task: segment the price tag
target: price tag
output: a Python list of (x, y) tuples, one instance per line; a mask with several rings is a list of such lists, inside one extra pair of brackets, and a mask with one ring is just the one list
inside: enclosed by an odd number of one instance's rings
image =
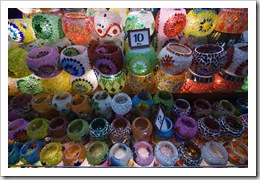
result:
[(129, 47), (131, 48), (148, 47), (150, 46), (150, 33), (149, 28), (145, 28), (147, 29), (130, 30), (128, 31), (128, 35)]
[(165, 116), (164, 115), (163, 111), (161, 109), (160, 107), (155, 121), (155, 124), (159, 131), (160, 130), (167, 130), (167, 125), (165, 120), (164, 119)]

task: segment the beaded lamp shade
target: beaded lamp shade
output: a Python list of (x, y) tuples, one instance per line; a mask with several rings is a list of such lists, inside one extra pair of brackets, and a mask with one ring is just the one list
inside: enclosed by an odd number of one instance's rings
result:
[(92, 20), (86, 15), (82, 13), (67, 13), (63, 16), (62, 20), (62, 24), (63, 30), (65, 34), (73, 43), (82, 45), (86, 44), (90, 41), (92, 37), (94, 32), (94, 28)]
[(214, 29), (216, 25), (217, 21), (217, 14), (215, 10), (205, 9), (193, 9), (191, 10), (190, 10), (186, 17), (187, 17), (187, 23), (184, 30), (184, 34), (187, 36), (190, 36), (201, 37), (209, 35)]
[(8, 36), (11, 40), (16, 42), (19, 43), (27, 43), (32, 42), (36, 39), (34, 31), (32, 27), (32, 19), (28, 18), (23, 18), (25, 19), (9, 19), (8, 22)]
[(242, 34), (248, 27), (248, 9), (246, 8), (222, 8), (218, 14), (218, 20), (215, 29), (217, 31), (230, 34)]
[(117, 13), (113, 11), (100, 11), (95, 15), (94, 20), (95, 32), (101, 39), (112, 40), (116, 39), (122, 32), (123, 31), (121, 18), (118, 13)]
[(150, 32), (150, 35), (152, 35), (154, 31), (155, 27), (155, 23), (153, 15), (150, 11), (147, 11), (142, 9), (141, 11), (133, 11), (129, 13), (126, 19), (125, 24), (125, 31), (128, 32), (130, 30), (142, 29), (149, 28)]
[(41, 82), (41, 78), (38, 77), (33, 74), (23, 78), (15, 79), (15, 84), (18, 89), (20, 92), (33, 95), (39, 93), (43, 91), (42, 85)]
[(26, 64), (26, 57), (28, 53), (23, 49), (19, 48), (15, 48), (8, 51), (8, 76), (14, 78), (20, 78), (25, 77), (31, 74), (33, 73), (28, 69), (28, 68)]

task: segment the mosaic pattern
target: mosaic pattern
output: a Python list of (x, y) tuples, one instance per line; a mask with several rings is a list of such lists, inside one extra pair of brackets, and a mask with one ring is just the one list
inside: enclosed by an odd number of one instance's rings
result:
[(221, 128), (223, 133), (229, 137), (235, 138), (239, 137), (243, 134), (244, 130), (244, 127), (241, 121), (238, 120), (236, 116), (227, 115), (219, 118), (218, 121), (220, 122)]
[(189, 102), (183, 99), (176, 99), (174, 103), (173, 109), (172, 110), (173, 114), (179, 117), (183, 115), (187, 115), (188, 116), (191, 112), (191, 108)]
[(154, 73), (152, 72), (146, 75), (141, 76), (137, 75), (134, 74), (129, 71), (127, 75), (127, 82), (132, 90), (137, 93), (143, 91), (141, 90), (148, 91), (153, 87), (154, 83)]
[(132, 101), (130, 97), (125, 93), (119, 93), (117, 94), (112, 98), (111, 105), (112, 110), (117, 114), (124, 115), (126, 114), (131, 110), (132, 106)]
[(72, 58), (66, 58), (64, 57), (61, 62), (62, 64), (63, 69), (68, 73), (74, 76), (83, 76), (85, 73), (85, 69), (83, 65), (84, 64), (82, 64), (76, 60)]
[(43, 90), (40, 78), (36, 77), (38, 76), (31, 75), (29, 76), (28, 76), (24, 78), (17, 80), (16, 81), (16, 85), (19, 91), (23, 93), (34, 95), (39, 93), (43, 91)]
[(116, 63), (112, 60), (108, 58), (100, 58), (102, 59), (97, 59), (94, 64), (95, 68), (102, 74), (109, 75), (113, 75), (118, 73), (119, 72), (119, 68), (118, 68)]
[[(201, 137), (207, 140), (210, 140), (215, 139), (219, 137), (221, 132), (221, 126), (217, 120), (213, 118), (209, 117), (203, 117), (197, 121), (198, 127), (198, 132), (200, 136)], [(207, 121), (209, 122), (206, 122)]]
[(110, 125), (105, 119), (101, 118), (97, 118), (93, 120), (90, 124), (89, 128), (90, 132), (90, 136), (95, 140), (102, 140), (106, 138), (109, 134), (110, 130)]
[[(119, 142), (124, 143), (128, 138), (131, 132), (131, 127), (130, 123), (127, 119), (123, 119), (119, 118), (114, 120), (113, 121), (111, 124), (110, 133), (110, 137), (113, 142), (117, 142), (117, 143)], [(125, 123), (124, 125), (121, 124)], [(120, 122), (121, 120), (121, 123)]]

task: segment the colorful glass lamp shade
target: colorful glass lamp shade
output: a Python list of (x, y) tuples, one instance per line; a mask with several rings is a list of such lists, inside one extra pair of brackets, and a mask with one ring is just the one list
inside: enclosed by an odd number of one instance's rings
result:
[(16, 79), (15, 82), (17, 88), (20, 92), (33, 95), (37, 94), (43, 91), (42, 85), (41, 82), (41, 78), (38, 78), (40, 77), (33, 75), (35, 74), (32, 74), (28, 76), (23, 78)]
[(129, 71), (128, 70), (127, 77), (127, 82), (128, 84), (135, 93), (137, 93), (143, 91), (150, 91), (154, 85), (154, 72), (152, 72), (146, 75), (136, 75)]

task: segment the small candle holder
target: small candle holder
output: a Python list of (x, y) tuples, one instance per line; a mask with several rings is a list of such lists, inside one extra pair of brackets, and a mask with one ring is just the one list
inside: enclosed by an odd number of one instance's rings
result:
[(55, 109), (61, 113), (59, 114), (69, 114), (67, 113), (71, 112), (71, 104), (70, 104), (72, 99), (72, 95), (68, 92), (64, 91), (66, 92), (59, 92), (54, 95), (52, 101), (52, 105), (54, 108)]
[(17, 79), (15, 80), (15, 84), (18, 90), (23, 93), (28, 94), (34, 95), (42, 92), (43, 90), (40, 78), (32, 74), (23, 78)]
[(136, 143), (135, 144), (133, 148), (133, 158), (136, 164), (140, 166), (149, 166), (154, 160), (153, 148), (152, 147), (148, 142), (144, 141), (140, 141)]
[(60, 117), (55, 117), (57, 118), (53, 118), (50, 122), (49, 126), (48, 127), (48, 134), (50, 138), (54, 141), (62, 141), (67, 134), (67, 128), (69, 123), (70, 122), (65, 119), (66, 118)]
[(127, 166), (129, 161), (132, 157), (132, 152), (131, 150), (126, 144), (122, 143), (117, 143), (113, 145), (109, 151), (109, 160), (111, 164), (111, 165), (120, 167), (124, 167)]
[(212, 104), (212, 112), (211, 114), (216, 118), (220, 118), (221, 116), (228, 115), (234, 115), (235, 109), (234, 105), (230, 102), (227, 100), (219, 100), (221, 101), (217, 101)]
[(160, 91), (156, 93), (153, 97), (153, 104), (152, 111), (155, 116), (158, 112), (159, 108), (161, 108), (165, 115), (169, 115), (173, 107), (174, 102), (172, 94), (168, 91)]
[(224, 144), (225, 147), (228, 153), (228, 158), (229, 162), (235, 165), (247, 165), (248, 163), (248, 148), (244, 143), (236, 141), (231, 141), (229, 142)]
[(82, 162), (86, 159), (86, 150), (84, 146), (81, 144), (72, 142), (65, 145), (64, 146), (65, 150), (63, 152), (63, 160), (64, 166), (80, 166)]
[(21, 94), (21, 93), (17, 95), (11, 99), (10, 103), (10, 107), (11, 107), (16, 110), (22, 114), (24, 114), (26, 112), (30, 111), (32, 109), (31, 105), (31, 101), (33, 97), (32, 95), (26, 94)]
[(173, 130), (174, 126), (172, 120), (170, 118), (166, 117), (165, 116), (164, 121), (166, 121), (166, 123), (167, 129), (163, 130), (160, 130), (156, 128), (156, 132), (155, 133), (158, 138), (164, 140), (171, 139), (171, 138), (173, 135)]
[(40, 160), (42, 165), (45, 166), (57, 166), (62, 160), (62, 155), (63, 157), (62, 151), (63, 145), (60, 143), (55, 142), (51, 142), (44, 146), (40, 153)]
[(68, 126), (67, 129), (67, 134), (68, 138), (76, 142), (80, 142), (85, 143), (90, 139), (88, 139), (89, 131), (89, 126), (88, 122), (82, 119), (76, 119), (72, 121), (71, 121)]
[(101, 141), (94, 141), (94, 143), (93, 141), (87, 149), (86, 156), (86, 157), (88, 161), (91, 165), (100, 165), (106, 161), (108, 159), (109, 155), (109, 148), (107, 144), (105, 142)]
[(101, 118), (97, 118), (95, 119), (91, 122), (89, 127), (90, 133), (91, 138), (95, 140), (103, 140), (107, 138), (108, 138), (110, 130), (110, 125), (107, 121), (106, 119)]
[(138, 114), (142, 116), (149, 117), (150, 111), (152, 107), (152, 98), (151, 94), (145, 91), (142, 91), (138, 93), (133, 97), (132, 102), (133, 107), (138, 111)]
[(138, 117), (133, 121), (131, 126), (133, 138), (135, 139), (135, 141), (149, 141), (151, 137), (153, 129), (153, 127), (151, 123), (147, 118), (143, 117)]
[(111, 105), (112, 110), (117, 114), (124, 115), (128, 113), (132, 108), (132, 101), (130, 97), (125, 93), (119, 93), (117, 94), (112, 98)]
[(193, 115), (197, 118), (200, 118), (205, 117), (210, 115), (212, 110), (211, 107), (211, 105), (207, 100), (203, 99), (199, 99), (195, 100), (195, 101), (193, 105), (192, 110)]
[(74, 95), (71, 101), (71, 107), (72, 111), (80, 117), (83, 117), (92, 112), (91, 98), (87, 95), (83, 94), (77, 94), (75, 95)]
[(16, 165), (20, 160), (20, 154), (21, 144), (17, 143), (11, 143), (13, 144), (8, 144), (8, 163), (9, 167), (11, 165)]
[(130, 135), (131, 131), (131, 125), (129, 121), (127, 119), (123, 118), (117, 118), (112, 121), (110, 129), (110, 138), (113, 143), (119, 143), (117, 142), (125, 143), (128, 139)]
[(29, 123), (26, 130), (28, 137), (33, 140), (43, 139), (44, 138), (48, 135), (48, 131), (49, 121), (47, 119), (43, 118), (36, 118), (29, 122)]
[(41, 114), (45, 114), (53, 110), (52, 103), (53, 96), (50, 94), (43, 92), (41, 93), (40, 93), (34, 96), (32, 100), (31, 99), (32, 108), (37, 112)]
[(183, 99), (176, 99), (174, 102), (173, 108), (172, 111), (175, 116), (179, 117), (185, 115), (189, 116), (191, 112), (191, 109), (190, 104), (187, 100)]
[(154, 155), (156, 159), (160, 164), (160, 165), (165, 166), (174, 166), (176, 163), (178, 159), (178, 151), (174, 144), (172, 142), (168, 141), (160, 141), (160, 142), (156, 144), (154, 151)]
[(218, 119), (218, 120), (220, 123), (222, 131), (224, 135), (225, 136), (229, 138), (236, 138), (241, 136), (244, 132), (244, 127), (242, 123), (238, 118), (238, 117), (230, 115), (225, 115)]
[(221, 126), (217, 119), (213, 119), (215, 118), (208, 116), (210, 117), (205, 117), (201, 118), (197, 121), (198, 127), (198, 133), (200, 137), (206, 140), (208, 140), (217, 139), (221, 134)]
[(23, 119), (17, 119), (13, 121), (8, 124), (8, 138), (13, 140), (20, 141), (25, 141), (27, 137), (26, 128), (27, 130), (28, 122)]
[(92, 98), (92, 103), (94, 107), (95, 111), (95, 115), (99, 117), (110, 119), (111, 119), (113, 114), (112, 113), (111, 103), (112, 99), (108, 92), (104, 91), (99, 91), (95, 92)]

